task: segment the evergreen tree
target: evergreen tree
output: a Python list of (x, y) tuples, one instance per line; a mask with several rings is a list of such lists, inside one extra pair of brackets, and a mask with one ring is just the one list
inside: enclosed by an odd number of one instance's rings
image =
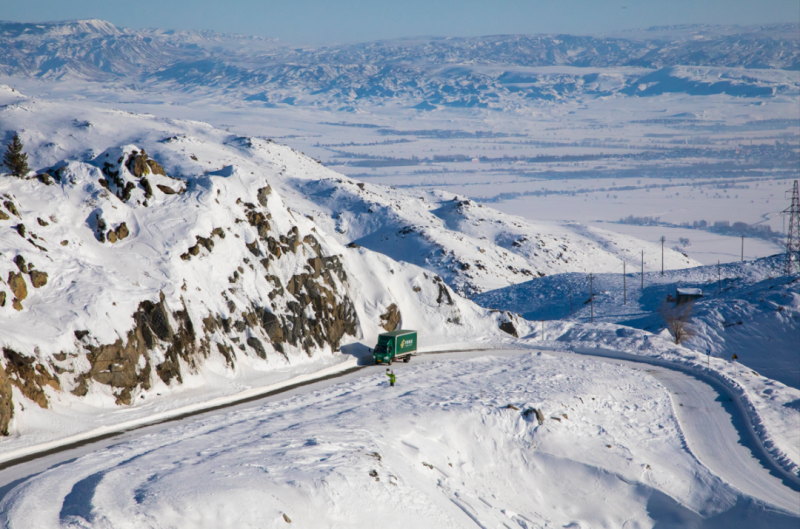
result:
[(29, 167), (27, 161), (27, 153), (22, 152), (23, 146), (18, 134), (16, 132), (12, 140), (7, 146), (4, 158), (4, 164), (8, 167), (12, 174), (20, 178), (29, 172)]

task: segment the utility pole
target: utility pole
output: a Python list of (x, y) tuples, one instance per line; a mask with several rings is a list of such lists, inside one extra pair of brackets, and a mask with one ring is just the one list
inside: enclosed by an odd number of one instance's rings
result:
[(593, 276), (591, 272), (590, 274), (590, 301), (591, 321), (593, 324)]
[(800, 192), (798, 188), (798, 180), (794, 180), (790, 207), (783, 211), (782, 213), (789, 216), (789, 224), (787, 232), (786, 253), (784, 272), (785, 275), (800, 272)]
[(624, 300), (624, 305), (626, 305), (626, 264), (627, 263), (623, 262), (623, 280)]
[(643, 291), (644, 285), (644, 269), (643, 265), (644, 263), (643, 256), (644, 252), (642, 249), (641, 268), (641, 288)]
[(743, 255), (744, 237), (745, 237), (743, 233), (741, 236), (741, 262), (743, 262)]
[(662, 245), (662, 270), (661, 274), (663, 277), (664, 273), (664, 248), (665, 238), (663, 235), (660, 240)]

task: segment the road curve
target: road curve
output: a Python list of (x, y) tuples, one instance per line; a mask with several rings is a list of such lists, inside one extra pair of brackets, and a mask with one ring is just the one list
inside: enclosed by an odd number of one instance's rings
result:
[[(745, 416), (733, 401), (725, 388), (713, 381), (706, 381), (665, 365), (657, 360), (611, 351), (596, 349), (579, 349), (575, 353), (591, 357), (597, 361), (623, 365), (644, 371), (661, 382), (671, 394), (676, 415), (689, 447), (694, 456), (712, 472), (744, 494), (800, 517), (800, 487), (789, 479), (766, 455), (747, 424)], [(111, 434), (27, 456), (19, 460), (4, 462), (0, 467), (0, 499), (30, 478), (50, 467), (115, 444), (174, 426), (176, 422), (193, 421), (206, 416), (280, 400), (299, 394), (318, 390), (345, 381), (375, 373), (380, 367), (360, 366), (345, 371), (276, 390), (261, 396), (153, 424)], [(428, 361), (465, 358), (491, 354), (523, 354), (533, 350), (494, 350), (442, 351), (417, 357), (416, 361)], [(558, 356), (575, 354), (541, 349), (543, 353)]]
[(677, 369), (666, 367), (663, 361), (618, 352), (592, 349), (578, 349), (575, 353), (592, 357), (599, 360), (628, 366), (643, 370), (661, 382), (671, 394), (674, 410), (690, 451), (707, 468), (726, 482), (745, 494), (800, 516), (800, 486), (781, 468), (770, 459), (748, 425), (745, 415), (736, 404), (727, 389), (713, 379), (703, 379)]

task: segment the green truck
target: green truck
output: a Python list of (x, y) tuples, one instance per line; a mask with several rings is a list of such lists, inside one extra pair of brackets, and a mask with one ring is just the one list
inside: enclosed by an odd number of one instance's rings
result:
[(380, 334), (378, 338), (378, 342), (374, 349), (373, 355), (375, 364), (385, 363), (391, 365), (394, 360), (401, 360), (406, 363), (410, 361), (412, 354), (416, 353), (417, 349), (417, 332), (412, 330), (397, 330)]

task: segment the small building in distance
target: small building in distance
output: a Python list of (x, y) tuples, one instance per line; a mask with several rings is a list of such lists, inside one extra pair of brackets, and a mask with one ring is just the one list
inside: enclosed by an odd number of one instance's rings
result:
[(695, 301), (695, 300), (703, 297), (703, 293), (701, 289), (697, 288), (677, 288), (676, 295), (676, 305)]

